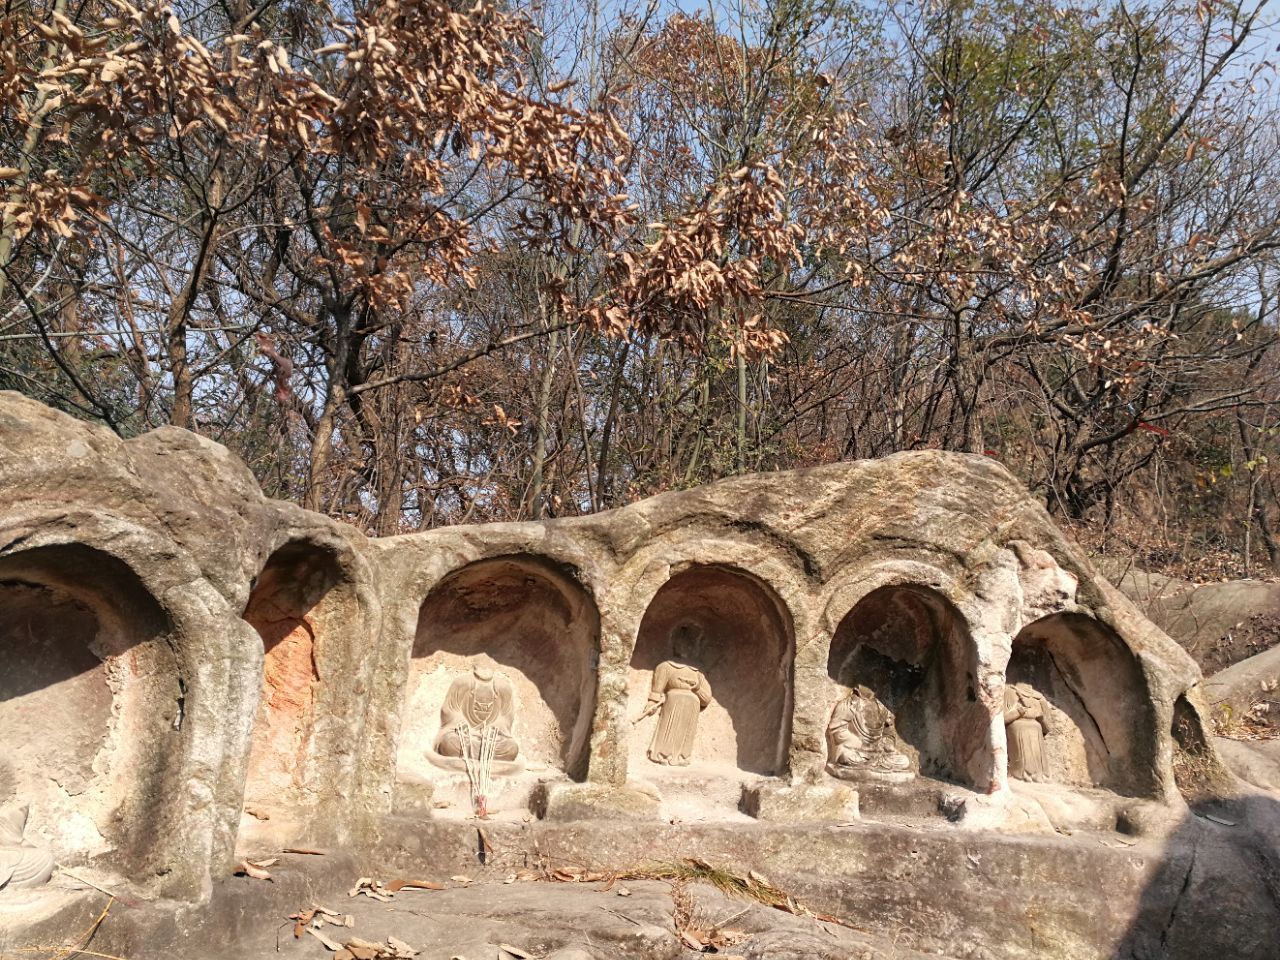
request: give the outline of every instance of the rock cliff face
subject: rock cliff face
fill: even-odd
[[[272,828],[334,843],[374,839],[388,815],[447,804],[460,775],[428,762],[442,735],[440,709],[449,680],[477,664],[511,681],[518,771],[491,788],[494,803],[555,816],[655,816],[689,803],[708,819],[742,817],[738,807],[794,820],[849,815],[827,771],[827,728],[834,704],[856,683],[868,683],[895,713],[899,746],[922,779],[956,791],[972,810],[1010,798],[1004,706],[1005,678],[1036,686],[1048,702],[1046,761],[1058,786],[1179,805],[1178,776],[1217,764],[1201,730],[1200,672],[1191,659],[1099,576],[1006,470],[987,458],[930,452],[724,481],[583,518],[445,529],[381,540],[263,495],[246,468],[222,447],[176,428],[126,441],[13,394],[0,394],[0,645],[8,664],[0,676],[0,805],[12,796],[32,805],[30,829],[66,863],[89,857],[152,875],[169,892],[200,898],[229,866],[239,833],[264,827],[241,816],[244,806],[269,808]],[[700,716],[689,768],[663,767],[645,757],[657,718],[639,721],[657,664],[672,657],[671,629],[688,621],[702,628],[696,663],[714,695]]]

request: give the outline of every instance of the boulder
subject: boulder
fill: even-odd
[[[1269,730],[1280,737],[1280,646],[1276,646],[1252,657],[1241,661],[1207,678],[1204,684],[1204,693],[1213,713],[1218,730],[1228,736],[1249,730]]]
[[[1096,561],[1109,579],[1155,623],[1192,654],[1207,676],[1280,644],[1280,581],[1246,580],[1197,584],[1142,570],[1126,562],[1100,558]]]
[[[11,770],[0,777],[0,798],[31,804],[31,833],[67,865],[91,861],[151,890],[199,900],[234,863],[238,838],[257,846],[374,843],[394,813],[456,821],[478,812],[522,821],[542,797],[548,818],[751,823],[747,810],[778,823],[851,819],[853,799],[827,772],[834,709],[861,685],[883,704],[884,730],[848,734],[904,769],[908,783],[865,786],[862,813],[939,818],[943,796],[994,796],[982,816],[955,817],[956,828],[976,832],[1026,818],[1008,798],[1005,678],[1043,694],[1045,775],[1065,789],[1096,789],[1176,807],[1181,801],[1174,760],[1192,744],[1200,770],[1218,763],[1202,730],[1196,663],[1097,573],[1017,480],[993,458],[931,451],[730,479],[585,517],[447,528],[376,540],[331,519],[265,497],[246,466],[217,443],[171,427],[127,440],[21,397],[0,393],[0,628],[22,669],[0,673],[0,725]],[[446,741],[458,763],[446,771],[430,756]],[[1174,741],[1175,716],[1194,735]]]

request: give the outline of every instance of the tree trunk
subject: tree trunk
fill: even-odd
[[[532,457],[532,469],[528,502],[531,519],[542,520],[545,514],[544,474],[549,430],[549,408],[555,369],[555,359],[559,341],[558,332],[553,332],[549,335],[547,358],[537,396],[535,439]]]
[[[337,425],[339,412],[347,400],[345,384],[350,344],[351,303],[342,303],[328,310],[334,321],[334,352],[328,359],[328,386],[322,411],[317,421],[312,440],[304,507],[322,513],[325,508],[325,492],[333,455],[333,438]]]
[[[224,192],[224,178],[220,170],[215,168],[210,177],[207,205],[204,209],[204,226],[196,259],[179,296],[170,307],[166,325],[167,350],[174,387],[174,397],[169,424],[189,429],[193,427],[193,413],[194,377],[189,365],[186,339],[190,314],[212,260],[219,230],[219,215]]]
[[[747,459],[747,437],[746,433],[747,413],[747,376],[745,355],[740,343],[736,352],[737,398],[736,436],[737,452],[737,469],[739,473],[745,472]]]
[[[615,370],[610,393],[608,410],[604,421],[597,470],[597,488],[600,507],[607,509],[612,505],[614,483],[608,464],[613,431],[618,409],[620,395],[630,348],[630,342],[624,343],[615,362]]]

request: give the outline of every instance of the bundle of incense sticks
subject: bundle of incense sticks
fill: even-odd
[[[463,742],[463,758],[470,785],[472,807],[475,813],[482,818],[487,816],[487,800],[491,779],[491,773],[497,738],[496,730],[487,723],[480,729],[478,752],[476,749],[469,724],[459,725],[458,731]]]

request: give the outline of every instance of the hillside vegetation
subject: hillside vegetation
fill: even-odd
[[[1272,56],[1280,35],[1265,2],[1052,3],[1047,0],[774,0],[686,5],[552,1],[538,6],[410,0],[330,5],[299,0],[174,2],[32,0],[0,7],[0,383],[131,436],[166,422],[201,432],[236,449],[270,492],[384,535],[458,522],[582,514],[728,475],[937,447],[1000,458],[1091,548],[1190,579],[1280,572],[1280,352],[1277,348],[1280,131]]]

